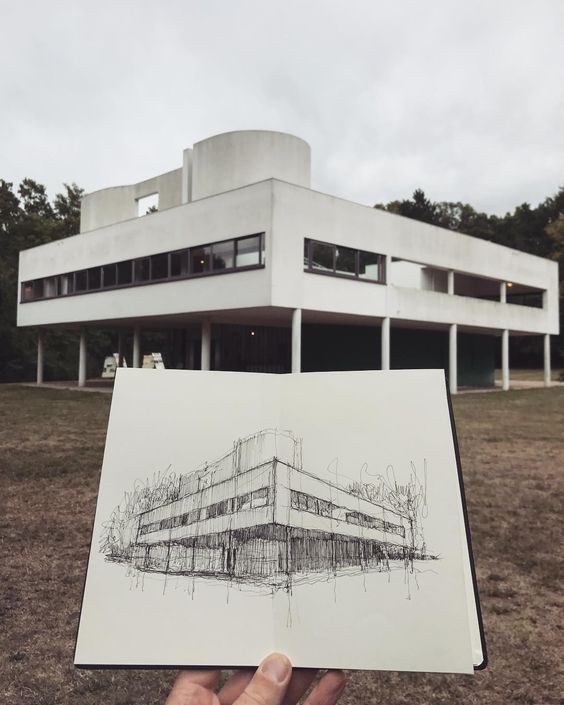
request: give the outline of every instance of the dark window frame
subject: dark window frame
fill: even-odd
[[[234,248],[233,269],[236,271],[241,271],[253,267],[264,266],[263,258],[264,248],[264,233],[257,233],[244,236],[238,238],[234,238]],[[246,265],[237,265],[237,257],[239,253],[239,243],[242,241],[257,237],[259,238],[258,257],[258,264]]]
[[[265,268],[265,231],[246,235],[234,237],[170,251],[163,251],[136,258],[105,263],[97,266],[62,273],[49,276],[56,277],[68,276],[72,281],[72,291],[65,294],[56,294],[48,297],[44,296],[35,297],[34,291],[41,282],[44,292],[44,281],[50,277],[42,277],[32,280],[21,281],[20,294],[20,303],[33,303],[41,301],[126,288],[156,284],[182,280],[248,271]],[[242,266],[236,266],[237,242],[258,236],[258,257],[260,263]],[[213,246],[223,244],[233,241],[233,267],[220,269],[213,269]],[[210,268],[201,272],[191,272],[192,250],[210,247]],[[167,278],[152,279],[152,258],[160,255],[167,255]],[[187,252],[187,272],[179,275],[172,275],[172,255]],[[135,280],[136,263],[147,258],[149,262],[149,280]],[[100,286],[95,289],[88,289],[88,270],[100,269]],[[130,265],[131,270],[131,281],[119,284],[119,265]],[[104,267],[115,267],[115,277],[116,283],[106,286],[104,280]],[[76,273],[86,271],[86,288],[76,291]],[[31,286],[32,292],[32,298],[25,298],[25,285]]]
[[[117,266],[117,262],[115,263],[111,263],[100,266],[101,272],[101,280],[102,284],[101,288],[107,290],[117,286],[118,275]],[[105,275],[104,270],[109,268],[113,266],[114,272],[114,284],[107,285],[105,281]]]
[[[373,284],[384,285],[387,283],[386,261],[386,256],[382,254],[358,249],[353,247],[331,243],[313,238],[304,238],[304,271],[310,273],[326,276],[335,277],[349,280],[360,281]],[[332,271],[317,268],[313,266],[312,257],[313,246],[317,244],[331,247],[333,251],[333,266]],[[360,276],[360,257],[361,253],[378,256],[379,275],[379,279],[371,279]],[[346,273],[336,271],[337,261],[337,248],[355,251],[355,273]]]

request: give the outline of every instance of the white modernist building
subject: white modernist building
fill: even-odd
[[[88,329],[133,332],[132,365],[140,366],[144,331],[175,331],[176,338],[166,366],[274,372],[411,367],[445,367],[451,387],[493,384],[494,351],[501,340],[503,387],[509,389],[509,341],[511,334],[544,336],[546,384],[550,378],[550,335],[559,333],[557,263],[310,189],[310,146],[291,134],[263,131],[239,131],[214,136],[184,150],[182,167],[137,184],[109,188],[86,195],[82,203],[80,234],[24,251],[20,254],[18,324],[38,329],[38,382],[43,381],[44,331],[52,328],[80,329],[78,384],[85,384]],[[158,210],[145,214],[147,201]]]

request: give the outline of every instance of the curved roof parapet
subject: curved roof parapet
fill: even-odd
[[[293,135],[280,132],[261,130],[246,130],[223,133],[197,142],[193,147],[192,188],[192,200],[196,200],[271,178],[278,179],[309,188],[311,184],[311,150],[307,142]]]
[[[162,210],[273,178],[310,188],[311,152],[309,145],[303,140],[295,136],[280,132],[260,130],[228,132],[207,138],[184,150],[182,168],[133,184],[106,188],[84,195],[81,206],[81,233],[143,215],[143,199],[154,196],[158,201],[158,210]]]

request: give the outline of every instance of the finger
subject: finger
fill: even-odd
[[[253,677],[254,671],[250,669],[238,671],[229,678],[221,689],[218,694],[220,705],[230,705],[239,697]]]
[[[219,682],[220,674],[220,670],[191,670],[181,671],[177,677],[170,694],[166,701],[165,705],[217,705],[217,697],[213,692]]]
[[[317,674],[317,670],[313,669],[301,669],[294,671],[284,699],[284,705],[295,705],[308,689],[314,680]]]
[[[297,671],[293,671],[292,677],[284,698],[284,705],[295,705],[311,685],[317,674],[317,670],[311,669],[304,669]],[[238,671],[229,678],[218,694],[220,705],[231,705],[239,696],[247,686],[253,675],[253,671]]]
[[[334,705],[341,695],[344,690],[346,683],[346,677],[342,671],[328,671],[321,679],[307,699],[304,705]]]
[[[274,653],[264,659],[243,692],[235,701],[234,705],[281,705],[291,678],[292,670],[291,663],[283,654]]]

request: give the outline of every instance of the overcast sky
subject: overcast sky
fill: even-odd
[[[564,0],[426,0],[299,1],[287,0],[152,0],[71,0],[0,0],[0,177],[17,183],[27,175],[47,185],[51,197],[67,182],[74,181],[88,191],[141,180],[181,166],[182,149],[212,134],[237,129],[271,129],[294,133],[311,143],[313,158],[312,180],[315,189],[369,204],[408,197],[420,186],[432,200],[462,200],[489,212],[502,213],[525,201],[535,204],[564,185]]]

